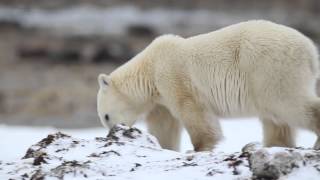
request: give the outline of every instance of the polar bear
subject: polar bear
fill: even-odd
[[[280,146],[291,147],[295,146],[295,128],[306,128],[320,136],[320,99],[316,96],[315,86],[318,73],[318,52],[312,41],[301,33],[291,28],[271,22],[262,20],[253,20],[232,25],[216,31],[187,38],[183,38],[175,35],[164,35],[157,38],[140,53],[114,71],[110,75],[100,74],[98,80],[100,87],[97,97],[97,108],[102,124],[108,127],[121,123],[131,126],[140,115],[146,114],[147,124],[150,132],[157,137],[162,147],[178,151],[181,127],[185,127],[190,136],[195,151],[203,151],[212,150],[222,136],[219,119],[233,117],[259,117],[263,125],[264,141],[265,146]],[[320,142],[319,137],[314,147],[320,149]]]

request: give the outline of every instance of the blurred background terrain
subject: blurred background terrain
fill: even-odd
[[[125,62],[139,52],[153,40],[156,36],[167,33],[177,34],[186,37],[215,30],[234,23],[254,19],[265,19],[293,27],[297,29],[309,37],[318,45],[320,44],[320,0],[270,0],[266,1],[248,0],[213,0],[209,1],[197,0],[185,0],[181,1],[165,0],[89,0],[0,0],[0,124],[39,126],[49,126],[61,128],[79,128],[100,126],[96,111],[96,95],[98,88],[96,78],[99,73],[109,73],[118,66]]]

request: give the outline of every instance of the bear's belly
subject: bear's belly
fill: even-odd
[[[199,100],[204,104],[209,107],[212,112],[221,117],[241,117],[256,116],[257,112],[253,102],[252,95],[250,95],[246,74],[238,71],[231,72],[227,72],[220,76],[210,76],[216,78],[202,78],[201,82],[199,79],[196,83],[192,83],[196,86],[195,89],[199,96]]]
[[[256,116],[257,114],[254,106],[249,99],[249,97],[245,95],[245,91],[243,93],[241,88],[228,91],[223,91],[219,90],[218,91],[219,87],[211,87],[210,90],[207,95],[203,97],[204,101],[208,101],[204,103],[209,105],[211,111],[215,113],[217,116],[229,118],[236,117],[247,117]]]

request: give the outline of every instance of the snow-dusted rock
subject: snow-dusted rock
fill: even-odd
[[[136,128],[130,128],[122,125],[118,125],[111,129],[107,137],[99,137],[92,140],[87,140],[75,138],[62,133],[58,133],[50,135],[28,149],[24,157],[18,162],[0,162],[0,179],[115,179],[181,179],[185,180],[192,179],[307,179],[320,179],[320,151],[302,149],[282,148],[262,148],[259,144],[253,143],[246,145],[241,152],[236,152],[232,154],[227,154],[220,152],[181,153],[162,149],[155,138],[149,134]]]
[[[312,171],[318,171],[315,179],[320,179],[320,151],[302,149],[284,148],[275,147],[273,148],[263,148],[251,153],[249,160],[250,167],[253,174],[253,179],[280,179],[278,178],[288,179],[292,178],[291,172],[299,173],[303,174],[306,168]]]

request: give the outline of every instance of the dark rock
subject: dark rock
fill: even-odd
[[[42,154],[44,155],[36,157],[34,159],[33,165],[37,166],[43,164],[41,163],[46,163],[44,156],[46,154]]]
[[[188,163],[187,162],[183,162],[183,166],[182,164],[183,167],[194,166],[198,166],[198,164],[194,162]]]
[[[132,50],[127,44],[122,42],[123,41],[115,40],[111,40],[113,41],[108,41],[103,43],[103,45],[100,45],[96,47],[94,54],[92,58],[92,62],[96,63],[109,62],[118,64],[122,64],[130,59],[134,54]]]
[[[47,49],[44,47],[33,47],[24,46],[17,48],[17,53],[18,57],[22,58],[22,59],[26,58],[30,58],[30,59],[34,58],[38,59],[42,58],[46,58],[47,57],[49,53]]]
[[[135,128],[131,128],[129,129],[124,131],[122,134],[126,137],[133,139],[137,137],[137,136],[141,134],[141,131],[139,129]]]
[[[20,177],[27,178],[29,177],[28,174],[24,173],[26,174],[24,174]]]
[[[31,176],[30,180],[44,180],[45,178],[45,174],[43,174],[43,172],[39,169],[35,171]]]
[[[51,59],[53,62],[55,61],[67,63],[77,63],[79,62],[81,57],[81,52],[80,54],[79,50],[70,48],[64,48],[59,50],[53,51],[49,51],[47,54],[47,58]]]
[[[34,149],[34,146],[33,146],[27,150],[26,154],[24,155],[22,159],[33,158],[37,158],[42,157],[45,153],[40,150],[43,149],[47,147],[51,144],[56,140],[62,138],[64,138],[71,137],[67,135],[60,132],[59,132],[55,134],[50,134],[45,138],[43,139],[35,145],[38,148]],[[40,159],[41,161],[41,158]]]
[[[43,63],[100,63],[108,62],[110,63],[121,64],[129,60],[133,56],[133,52],[126,42],[125,44],[121,39],[96,38],[94,37],[79,37],[61,38],[48,35],[45,34],[41,36],[39,35],[30,35],[30,37],[22,39],[22,41],[16,49],[16,53],[19,59],[23,60],[36,61],[40,61]]]
[[[110,154],[114,154],[118,156],[121,156],[120,153],[119,153],[115,151],[111,150],[112,151],[104,151],[98,154],[94,153],[91,154],[87,157],[96,157],[109,156]]]
[[[39,146],[43,148],[47,147],[49,145],[55,141],[56,140],[62,138],[71,137],[68,135],[64,134],[60,132],[56,132],[58,133],[48,135],[47,137],[43,139],[38,143],[36,144]]]
[[[99,63],[107,61],[113,58],[114,58],[112,54],[108,48],[104,47],[99,47],[101,48],[96,49],[94,54],[92,58],[92,61],[95,63]]]
[[[71,173],[75,174],[78,173],[83,175],[84,177],[87,176],[82,170],[83,169],[90,167],[87,164],[90,162],[81,162],[74,160],[72,161],[66,161],[62,163],[62,164],[51,170],[51,174],[52,172],[56,178],[57,177],[60,179],[64,179],[64,176]]]
[[[218,174],[223,174],[223,172],[219,170],[213,169],[212,169],[205,175],[208,176],[214,176]]]
[[[136,24],[134,25],[130,25],[127,30],[127,34],[130,36],[141,37],[145,37],[154,38],[157,34],[153,28],[147,25],[140,24]]]

